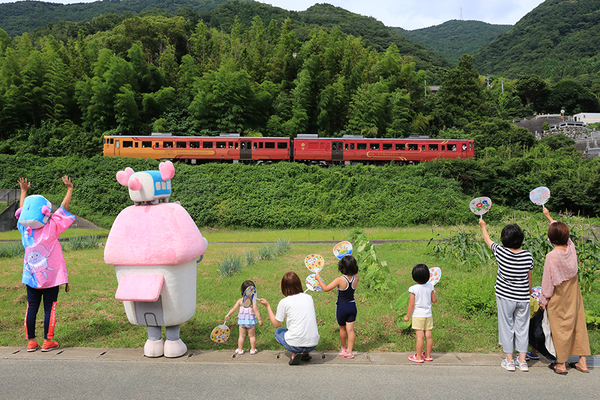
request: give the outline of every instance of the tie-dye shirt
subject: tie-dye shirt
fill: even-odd
[[[21,235],[23,244],[25,251],[22,280],[22,283],[37,289],[54,287],[60,285],[68,283],[68,277],[67,270],[62,251],[62,248],[58,240],[59,235],[63,232],[75,221],[76,217],[61,206],[52,216],[46,225],[37,229],[32,229],[30,234],[27,233],[27,228],[18,222],[17,227]]]

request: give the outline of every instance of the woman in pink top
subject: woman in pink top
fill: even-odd
[[[569,230],[566,224],[552,220],[548,210],[544,207],[544,214],[550,222],[548,237],[554,248],[546,257],[542,281],[542,292],[540,298],[540,306],[547,310],[556,354],[557,362],[549,365],[557,374],[566,375],[567,371],[565,363],[572,354],[580,357],[579,362],[569,364],[581,372],[588,372],[586,356],[591,355],[581,292],[577,276],[578,264],[575,246],[569,237]]]

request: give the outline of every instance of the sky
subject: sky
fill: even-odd
[[[322,1],[345,9],[354,13],[373,17],[388,26],[399,27],[409,30],[418,29],[441,24],[446,21],[455,19],[483,21],[492,24],[506,24],[513,25],[529,12],[544,1],[538,0],[322,0]],[[289,10],[302,11],[317,3],[313,0],[263,0],[267,4]],[[60,3],[72,3],[91,2],[86,0],[45,0]],[[14,2],[14,0],[0,0],[0,3]]]

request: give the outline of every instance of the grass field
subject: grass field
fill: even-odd
[[[439,302],[433,305],[434,323],[434,351],[449,352],[500,352],[497,343],[497,325],[493,301],[494,267],[489,265],[473,270],[463,270],[451,262],[434,259],[425,241],[382,244],[376,247],[379,258],[386,261],[398,283],[396,290],[384,295],[370,295],[359,286],[356,293],[358,310],[356,351],[409,351],[414,349],[415,339],[412,330],[400,330],[395,323],[401,316],[392,309],[396,299],[413,283],[409,272],[416,263],[426,263],[429,267],[438,266],[444,273],[437,287]],[[269,261],[257,261],[232,277],[221,277],[218,265],[227,255],[258,251],[260,245],[239,244],[231,245],[210,244],[202,262],[198,264],[197,311],[194,317],[182,325],[181,336],[190,349],[235,349],[238,331],[233,317],[229,325],[232,329],[231,338],[224,344],[213,343],[209,337],[212,329],[223,322],[224,316],[241,296],[240,284],[250,278],[256,283],[259,297],[268,299],[274,309],[281,298],[280,281],[285,272],[293,270],[303,279],[310,273],[302,262],[308,253],[322,253],[326,262],[322,275],[327,283],[337,276],[337,262],[332,253],[332,245],[292,244],[290,252]],[[70,293],[60,291],[56,337],[62,346],[113,347],[142,347],[146,339],[146,327],[130,325],[125,315],[123,305],[114,298],[117,284],[114,268],[103,261],[103,248],[89,250],[65,251],[65,258],[69,269]],[[25,288],[21,285],[22,257],[0,258],[0,327],[0,346],[24,346],[23,320],[26,306]],[[283,238],[290,240],[345,240],[347,231],[249,231],[203,230],[209,242],[230,241],[262,241]],[[321,340],[317,350],[334,350],[339,348],[338,328],[335,319],[335,292],[310,292],[315,300]],[[449,234],[451,229],[412,228],[398,229],[365,230],[369,239],[429,239],[438,233]],[[273,336],[274,329],[268,321],[266,310],[262,305],[260,309],[265,325],[257,328],[257,348],[262,349],[280,349]],[[600,331],[590,327],[589,332],[593,355],[600,353]],[[38,338],[42,333],[42,311],[38,315]],[[67,234],[72,234],[78,230],[67,230]]]

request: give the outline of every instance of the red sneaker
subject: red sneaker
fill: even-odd
[[[34,339],[32,339],[28,341],[27,352],[32,352],[36,351],[39,347],[39,346],[38,342]]]
[[[48,352],[56,349],[60,347],[58,343],[50,340],[45,340],[42,346],[42,352]]]

